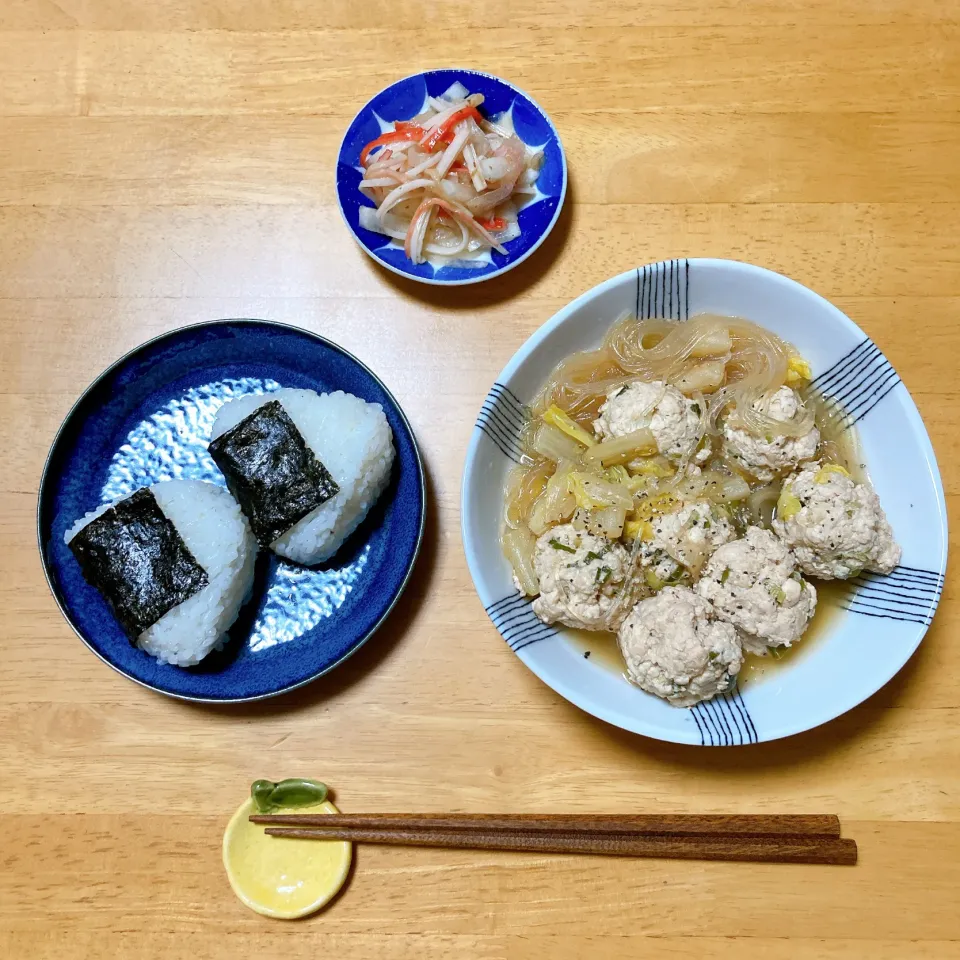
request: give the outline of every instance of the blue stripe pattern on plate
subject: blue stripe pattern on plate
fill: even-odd
[[[518,464],[522,462],[523,450],[520,438],[523,427],[529,415],[529,410],[510,389],[499,383],[495,383],[482,406],[476,425],[506,457]]]
[[[689,710],[699,731],[702,746],[736,746],[759,742],[757,731],[738,687],[725,694],[697,704]]]
[[[847,429],[861,420],[877,406],[901,381],[895,370],[876,345],[867,337],[808,385],[807,392],[820,395],[828,406],[832,403],[837,409],[837,422],[841,429]]]
[[[541,640],[556,636],[557,631],[540,620],[533,611],[531,599],[516,592],[486,607],[486,611],[494,625],[513,651],[516,652]]]
[[[931,622],[941,595],[944,577],[942,572],[926,570],[900,565],[890,574],[885,576],[869,573],[862,574],[851,581],[851,593],[841,601],[841,606],[847,611],[867,616],[915,623],[925,626]]]
[[[635,314],[638,319],[649,319],[653,318],[683,320],[689,319],[689,288],[690,266],[688,260],[673,259],[638,268],[636,272],[636,293]]]

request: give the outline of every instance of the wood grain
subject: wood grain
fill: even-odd
[[[839,129],[833,113],[711,114],[707,123],[699,113],[639,113],[629,125],[612,124],[606,115],[591,111],[565,111],[554,116],[562,126],[566,151],[581,159],[575,170],[579,203],[651,203],[666,195],[675,203],[810,202],[904,202],[943,201],[960,162],[959,116],[953,110],[848,113]],[[20,149],[0,171],[0,206],[64,206],[185,205],[205,202],[279,204],[336,203],[333,180],[322,175],[339,146],[343,130],[326,118],[311,116],[176,117],[70,117],[10,117],[5,128]],[[877,157],[869,168],[858,161],[864,151]],[[124,155],[123,177],[116,177],[116,155]]]
[[[211,3],[200,0],[157,0],[149,5],[131,4],[118,0],[7,0],[0,15],[0,30],[81,28],[107,31],[130,30],[152,31],[201,30],[247,31],[282,30],[286,31],[328,28],[359,30],[356,14],[348,4],[318,6],[313,0],[248,0],[243,4]],[[755,25],[759,24],[794,26],[800,20],[794,0],[761,0],[748,4],[725,0],[705,5],[697,0],[679,0],[668,8],[660,4],[630,0],[610,0],[597,10],[578,0],[525,0],[511,8],[511,22],[517,26],[541,27],[546,18],[555,29],[578,27],[673,26]],[[837,0],[804,8],[802,22],[810,24],[851,25],[957,22],[960,18],[956,9],[936,0],[920,0],[906,8],[896,0],[880,0],[866,5],[853,0]],[[427,0],[413,0],[405,9],[406,23],[441,27],[449,22],[443,10]],[[396,18],[389,0],[372,0],[367,6],[367,25],[392,25]],[[490,26],[489,14],[480,8],[464,7],[456,21],[464,27],[484,29]]]
[[[954,0],[606,0],[512,0],[507,11],[476,5],[296,0],[3,0],[0,9],[0,534],[3,669],[0,673],[0,752],[10,787],[0,819],[0,946],[9,957],[115,960],[248,957],[269,951],[287,957],[540,959],[667,957],[827,960],[960,958],[960,603],[950,567],[940,612],[916,656],[892,682],[862,706],[818,731],[736,752],[683,749],[627,735],[586,717],[545,687],[502,645],[473,592],[459,540],[459,477],[471,425],[490,383],[523,340],[571,298],[615,273],[664,256],[731,256],[779,269],[831,298],[878,342],[915,396],[939,457],[956,547],[960,500],[960,325],[960,5]],[[415,583],[377,638],[326,679],[271,703],[215,710],[170,702],[123,680],[90,655],[64,624],[45,586],[33,538],[36,489],[48,443],[75,397],[106,364],[145,339],[186,323],[226,316],[268,316],[324,333],[367,360],[398,396],[420,437],[429,470],[431,517]],[[407,72],[456,60],[504,75],[528,90],[556,120],[571,160],[570,202],[552,238],[524,268],[464,295],[417,288],[373,267],[342,228],[332,186],[337,143],[354,112],[373,92]],[[334,785],[345,812],[405,809],[488,812],[837,812],[861,849],[856,869],[614,860],[460,851],[362,848],[347,892],[321,916],[302,924],[270,923],[234,900],[219,863],[219,835],[253,778],[319,776]]]

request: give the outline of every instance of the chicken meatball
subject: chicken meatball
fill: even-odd
[[[748,431],[732,425],[728,422],[724,426],[724,448],[728,457],[761,482],[769,482],[777,476],[795,469],[799,464],[816,456],[820,435],[817,428],[813,427],[806,433],[797,437],[778,435],[759,437]],[[791,388],[784,386],[770,396],[761,398],[753,404],[755,410],[774,420],[789,422],[796,418],[801,408],[798,396]]]
[[[649,429],[653,435],[660,453],[674,460],[680,460],[693,454],[702,435],[700,411],[697,404],[685,397],[678,389],[661,381],[644,382],[636,381],[621,387],[609,394],[605,403],[600,407],[598,419],[594,421],[594,431],[599,438],[621,437],[641,429]]]
[[[627,669],[629,679],[644,690],[681,707],[688,707],[723,692],[732,686],[743,661],[741,645],[736,628],[720,619],[711,604],[686,587],[667,587],[654,597],[640,601],[625,620],[618,633],[618,641]]]
[[[801,569],[807,574],[825,579],[844,579],[858,575],[864,569],[883,574],[890,573],[900,561],[901,549],[896,542],[877,495],[869,486],[855,483],[845,470],[835,465],[809,464],[789,478],[783,486],[773,527],[778,536],[791,548]]]
[[[634,588],[629,584],[630,559],[626,549],[618,543],[577,529],[570,523],[550,529],[539,538],[536,545],[533,562],[540,584],[540,595],[531,605],[537,616],[546,623],[559,622],[577,628],[591,630],[616,630],[629,608],[626,598],[633,595]]]
[[[716,548],[735,538],[736,534],[727,510],[704,500],[687,503],[677,512],[657,515],[642,531],[641,559],[648,584],[655,588],[676,579],[682,566],[695,578],[699,575],[704,564]]]
[[[712,602],[719,616],[740,629],[744,650],[763,655],[772,647],[789,646],[801,637],[816,609],[816,589],[802,578],[792,554],[771,532],[758,527],[749,527],[743,539],[732,541],[718,548],[708,562],[696,589],[700,596]]]

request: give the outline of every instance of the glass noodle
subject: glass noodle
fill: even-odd
[[[717,422],[721,412],[728,411],[732,423],[759,435],[800,436],[808,432],[813,424],[813,414],[805,409],[790,422],[775,420],[754,409],[753,402],[773,392],[786,381],[790,357],[797,352],[769,331],[747,320],[705,314],[682,323],[657,319],[639,320],[626,315],[613,325],[599,350],[578,353],[559,365],[539,396],[538,409],[555,403],[579,423],[587,425],[595,419],[608,393],[631,380],[664,380],[679,387],[684,394],[710,394],[706,409],[705,432],[719,434]]]

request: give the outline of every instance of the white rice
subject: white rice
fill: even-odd
[[[275,553],[300,564],[311,565],[328,560],[363,520],[387,485],[395,454],[391,429],[381,406],[340,391],[329,394],[318,394],[310,390],[282,389],[273,393],[243,397],[225,404],[218,413],[213,429],[212,440],[235,426],[261,406],[274,400],[280,402],[315,455],[330,472],[340,489],[337,495],[307,515],[269,546]]]
[[[226,641],[226,634],[252,589],[257,546],[246,519],[227,490],[202,481],[176,480],[156,484],[150,487],[163,513],[174,525],[193,556],[208,575],[209,584],[192,597],[172,609],[137,638],[137,645],[160,661],[180,666],[193,666]],[[79,520],[64,537],[67,543],[85,526],[114,504],[106,504]]]

